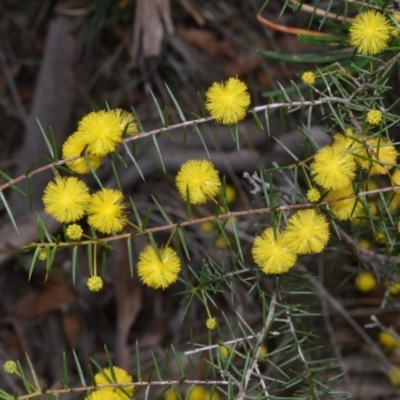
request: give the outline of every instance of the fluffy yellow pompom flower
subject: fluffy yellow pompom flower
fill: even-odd
[[[124,227],[127,221],[125,213],[125,208],[128,206],[124,203],[122,191],[107,188],[99,191],[92,195],[91,201],[89,203],[87,208],[88,218],[88,222],[91,227],[103,233],[108,234],[121,231]]]
[[[276,238],[275,236],[274,229],[271,227],[265,230],[261,235],[256,238],[252,250],[252,255],[255,262],[266,274],[281,274],[287,272],[295,263],[297,259],[297,256],[287,244],[287,241],[283,240],[282,234],[276,231]]]
[[[75,177],[56,177],[55,180],[49,183],[44,190],[43,200],[45,212],[50,215],[58,221],[62,223],[68,223],[73,222],[81,218],[86,214],[87,205],[90,200],[89,190],[84,182]]]
[[[140,253],[137,268],[139,277],[144,284],[155,289],[164,289],[176,282],[179,273],[181,269],[181,263],[178,255],[171,247],[162,247],[159,251],[160,259],[155,249],[150,244]]]
[[[210,161],[206,160],[189,160],[182,165],[176,177],[176,186],[183,199],[186,200],[187,196],[187,188],[189,189],[190,197],[191,204],[202,204],[211,199],[215,198],[220,190],[221,184],[218,172]]]
[[[86,157],[82,157],[78,159],[73,161],[67,162],[67,166],[73,171],[77,173],[86,173],[90,172],[89,163],[93,171],[100,167],[102,161],[101,157],[94,156],[87,153]],[[64,144],[62,150],[62,155],[63,159],[64,159],[80,155],[84,149],[88,146],[88,143],[82,139],[82,138],[79,134],[75,133],[69,137]]]
[[[304,72],[301,77],[302,82],[305,84],[311,85],[315,83],[316,78],[314,73],[311,71],[306,71],[308,72]]]
[[[132,376],[127,373],[124,369],[117,367],[113,366],[111,372],[111,368],[106,368],[100,372],[95,375],[94,379],[97,386],[104,385],[109,385],[110,383],[127,384],[133,382]],[[108,389],[101,389],[98,391],[103,391],[108,390],[117,394],[120,400],[127,400],[131,398],[134,390],[134,385],[127,386],[123,386],[124,390],[119,389],[121,388],[115,389],[112,388]],[[125,390],[128,394],[124,393]],[[128,397],[127,394],[131,396]],[[115,379],[113,378],[115,375]]]
[[[352,155],[337,146],[328,146],[321,148],[315,156],[314,161],[311,165],[311,173],[316,183],[328,190],[336,190],[350,185],[355,177],[356,164]]]
[[[363,209],[361,202],[357,200],[356,196],[348,199],[338,201],[330,204],[329,207],[331,211],[335,216],[339,220],[343,220],[354,219],[362,213]],[[324,200],[328,201],[339,198],[354,194],[354,191],[351,185],[337,190],[333,190],[328,193]]]
[[[17,372],[17,366],[16,362],[12,360],[9,360],[5,362],[3,366],[4,371],[8,374],[12,374],[16,372]]]
[[[377,282],[375,277],[371,272],[365,271],[366,272],[361,272],[356,275],[355,280],[355,285],[359,291],[363,292],[364,293],[368,292],[372,290],[376,287]]]
[[[327,220],[323,215],[319,214],[313,209],[308,209],[306,210],[300,210],[290,217],[285,233],[283,237],[286,242],[289,249],[291,249],[293,253],[300,254],[313,254],[320,253],[327,245],[329,238],[329,225]]]
[[[83,142],[88,143],[87,152],[95,156],[102,157],[114,151],[121,142],[122,140],[122,133],[121,122],[115,113],[103,110],[96,112],[92,112],[83,117],[78,126],[78,130],[76,133],[80,137]]]
[[[382,120],[382,113],[378,110],[370,110],[367,114],[367,122],[373,125],[379,124]]]
[[[87,286],[91,292],[96,292],[100,291],[103,287],[103,280],[101,277],[97,276],[93,276],[89,278],[87,282]]]
[[[206,100],[205,107],[215,119],[218,122],[224,124],[233,124],[245,118],[247,109],[250,104],[250,97],[247,86],[245,83],[236,78],[230,78],[224,83],[213,83],[206,93]]]
[[[211,317],[213,318],[208,318],[206,321],[206,325],[207,329],[212,330],[216,329],[218,325],[217,321],[215,317]]]
[[[368,10],[356,16],[355,19],[350,28],[350,44],[356,48],[362,55],[374,55],[379,53],[388,46],[391,34],[392,26],[381,13],[374,10]]]
[[[316,188],[312,188],[308,190],[306,194],[307,199],[311,202],[316,202],[321,198],[321,194],[319,190]]]
[[[130,113],[124,110],[120,109],[115,109],[110,111],[118,118],[118,119],[120,123],[121,132],[126,134],[127,135],[132,136],[138,134],[138,127],[135,120],[134,116]]]
[[[68,226],[66,231],[66,235],[70,240],[77,241],[81,239],[83,232],[83,230],[80,225],[76,224],[72,224]]]
[[[374,154],[365,146],[361,149],[353,152],[356,161],[362,169],[366,170],[370,170],[371,175],[375,175],[386,174],[394,166],[386,164],[395,164],[397,159],[398,153],[395,148],[391,143],[391,141],[382,138],[380,139],[374,138],[368,140],[369,145],[373,150],[375,154]]]

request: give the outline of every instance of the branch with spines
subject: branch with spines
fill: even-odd
[[[400,190],[400,186],[388,186],[388,187],[353,193],[349,195],[327,201],[322,201],[319,203],[304,203],[278,206],[274,208],[266,207],[249,210],[227,212],[222,214],[199,218],[176,223],[168,224],[146,229],[138,232],[117,234],[117,235],[76,242],[41,243],[37,241],[26,246],[26,248],[33,247],[50,247],[65,248],[83,245],[102,243],[108,243],[114,241],[147,234],[151,234],[168,230],[172,230],[188,226],[200,224],[204,222],[229,219],[231,218],[259,214],[263,214],[271,212],[282,212],[312,208],[316,208],[322,206],[328,206],[334,203],[349,199],[376,194],[391,192],[396,190]]]
[[[303,107],[319,105],[336,102],[348,103],[348,100],[337,97],[325,97],[317,100],[305,101],[298,101],[278,103],[268,104],[255,107],[248,111],[249,114],[281,108],[285,108],[289,110],[294,107]],[[131,137],[125,138],[120,145],[120,146],[140,139],[157,135],[164,132],[167,132],[208,122],[213,121],[214,117],[208,117],[204,118],[201,118],[189,121],[182,122],[165,127],[146,132],[141,133]],[[8,181],[7,183],[0,185],[0,192],[4,191],[5,189],[37,174],[51,169],[55,167],[64,165],[69,162],[85,157],[85,155],[76,156],[60,160],[43,166],[33,170],[27,174],[21,175]]]

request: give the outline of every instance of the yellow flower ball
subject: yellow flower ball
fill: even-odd
[[[4,371],[8,374],[14,374],[16,371],[17,373],[17,366],[16,362],[12,360],[9,360],[5,362],[3,366]]]
[[[112,114],[116,116],[120,124],[120,126],[121,132],[129,136],[133,136],[137,134],[138,134],[138,127],[135,120],[134,116],[130,113],[126,111],[119,108],[110,111]]]
[[[314,161],[311,165],[311,172],[314,179],[317,184],[328,190],[337,190],[350,185],[355,178],[356,164],[352,155],[337,146],[327,146],[322,148],[321,148],[315,156]]]
[[[113,366],[111,371],[111,368],[106,368],[101,371],[95,375],[94,379],[97,386],[106,385],[110,385],[110,383],[127,384],[133,382],[132,376],[128,374],[128,372],[121,368]],[[131,398],[134,390],[134,385],[123,385],[124,391],[120,389],[115,389],[111,388],[107,389],[117,394],[120,400],[127,400]],[[131,396],[127,396],[128,393]],[[106,389],[100,389],[103,390],[108,390]]]
[[[98,169],[101,165],[102,161],[102,157],[95,156],[87,152],[88,143],[77,133],[75,133],[67,138],[62,148],[62,156],[64,160],[71,157],[80,156],[86,147],[85,156],[72,161],[67,162],[66,165],[73,171],[81,174],[88,173],[92,170]]]
[[[283,239],[283,235],[277,231],[276,231],[271,227],[265,230],[260,236],[256,237],[252,250],[252,255],[255,262],[266,274],[281,274],[287,272],[292,267],[293,267],[297,259],[297,255],[288,245],[287,241]]]
[[[224,83],[213,83],[206,93],[206,100],[205,107],[215,119],[217,122],[228,125],[229,124],[233,124],[245,118],[247,109],[250,104],[250,95],[248,91],[247,85],[243,82],[236,78],[230,78]]]
[[[382,120],[382,113],[378,110],[370,110],[367,114],[367,122],[372,125],[375,125],[379,124]]]
[[[202,204],[209,200],[215,198],[218,194],[221,186],[221,182],[217,171],[212,163],[207,160],[189,160],[182,165],[176,177],[176,186],[180,194],[185,201],[187,198],[187,191],[189,191],[190,200],[192,204]]]
[[[94,229],[105,234],[110,234],[113,232],[120,232],[124,227],[127,222],[125,211],[127,206],[124,202],[123,195],[121,191],[115,189],[105,188],[93,194],[87,207],[88,219],[88,224]]]
[[[350,44],[356,48],[362,55],[374,55],[379,53],[387,47],[390,37],[392,26],[381,13],[374,10],[367,10],[356,16],[355,19],[350,28]]]
[[[323,215],[319,214],[313,209],[309,209],[305,210],[300,210],[290,217],[283,239],[287,244],[288,248],[295,254],[316,254],[321,252],[326,246],[328,242],[330,234],[329,231],[329,224],[327,220]]]
[[[89,278],[87,282],[87,286],[91,292],[96,292],[100,291],[103,287],[103,280],[101,277],[97,276],[93,276]]]
[[[333,141],[331,145],[333,147],[340,149],[345,152],[349,150],[349,149],[353,149],[359,147],[361,143],[359,143],[361,139],[357,138],[355,132],[350,129],[347,129],[345,134],[338,133],[333,136]]]
[[[56,177],[55,180],[49,183],[44,190],[43,201],[46,213],[50,215],[58,221],[62,223],[68,223],[73,222],[81,218],[86,214],[87,208],[90,198],[89,190],[84,182],[75,177]]]
[[[67,227],[66,234],[69,240],[78,241],[81,239],[83,232],[83,230],[81,226],[77,224],[72,224]]]
[[[356,275],[355,280],[355,284],[359,291],[364,292],[368,292],[372,290],[376,287],[377,283],[375,276],[371,273],[366,271],[365,272],[361,272]]]
[[[121,142],[122,140],[122,135],[121,122],[115,113],[103,110],[96,112],[92,112],[83,117],[79,123],[77,133],[83,142],[87,143],[87,152],[93,156],[102,157],[114,151]]]
[[[321,195],[320,191],[316,188],[312,188],[308,190],[306,195],[307,199],[311,202],[318,202],[321,197]]]
[[[369,147],[364,146],[363,148],[353,152],[356,161],[362,169],[370,171],[371,175],[378,175],[387,174],[389,170],[393,168],[393,164],[396,164],[398,153],[396,149],[389,140],[382,138],[374,138],[368,140]],[[374,154],[372,153],[371,149],[373,150]]]
[[[140,254],[137,266],[138,274],[142,282],[148,286],[155,289],[164,289],[176,282],[176,281],[181,270],[181,263],[178,255],[171,247],[163,247],[157,251],[149,244]]]
[[[361,203],[355,196],[348,199],[333,202],[329,206],[330,210],[338,220],[351,220],[362,214],[363,208]],[[352,195],[354,195],[354,191],[351,185],[341,189],[335,190],[331,190],[326,196],[324,200],[329,201]]]
[[[218,325],[217,320],[215,317],[211,317],[213,318],[208,318],[206,321],[206,325],[207,329],[212,330],[216,329]]]
[[[315,82],[316,78],[315,74],[311,71],[307,71],[302,74],[301,79],[304,84],[313,85]]]

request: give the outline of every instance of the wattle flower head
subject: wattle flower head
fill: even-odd
[[[153,247],[149,245],[140,253],[137,266],[138,274],[142,282],[146,284],[146,285],[155,289],[164,289],[176,282],[181,268],[180,260],[178,255],[171,247],[163,247],[158,250],[159,256]]]
[[[301,77],[302,82],[306,84],[313,85],[315,82],[316,78],[315,74],[311,71],[306,71],[308,72],[304,72]]]
[[[211,199],[215,198],[218,194],[221,186],[221,182],[217,171],[209,160],[189,160],[182,165],[176,177],[176,185],[179,192],[183,199],[186,200],[187,196],[187,189],[189,190],[190,200],[192,204],[202,204]]]
[[[341,200],[330,204],[329,206],[330,210],[335,216],[339,220],[345,220],[354,219],[362,213],[363,209],[361,202],[360,203],[355,196],[348,199]],[[324,200],[328,200],[327,201],[339,198],[348,196],[354,194],[353,186],[349,185],[347,187],[335,190],[331,190],[327,195]]]
[[[245,118],[247,109],[250,104],[250,97],[247,86],[245,83],[236,78],[230,78],[224,83],[213,83],[206,93],[206,100],[205,107],[215,119],[218,122],[224,124],[233,124]]]
[[[123,195],[121,191],[114,189],[105,188],[93,194],[87,208],[88,216],[88,222],[91,227],[103,233],[108,234],[121,231],[124,227],[127,221],[125,210],[127,206],[124,202]]]
[[[132,376],[127,373],[124,369],[117,367],[113,366],[111,372],[111,368],[106,368],[101,371],[95,375],[94,379],[97,386],[104,385],[109,385],[113,383],[126,384],[133,382]],[[128,397],[124,390],[130,395],[132,395],[134,390],[134,385],[124,386],[123,385],[124,391],[119,388],[113,389],[112,387],[100,389],[91,394],[101,392],[106,396],[108,390],[110,397],[113,393],[118,396],[119,400],[129,400],[132,396]]]
[[[75,177],[56,177],[55,180],[49,183],[44,190],[43,200],[45,212],[50,215],[58,221],[62,223],[69,223],[80,219],[86,214],[87,208],[90,198],[89,190],[84,182]]]
[[[83,232],[83,230],[81,226],[77,224],[72,224],[68,226],[66,230],[66,235],[68,239],[74,241],[78,241],[81,239]]]
[[[252,250],[252,255],[255,262],[266,274],[281,274],[287,272],[295,263],[297,259],[297,256],[287,244],[287,241],[283,240],[283,236],[277,230],[276,234],[271,226],[265,230],[260,236],[256,237]]]
[[[101,110],[97,112],[92,112],[83,117],[78,126],[78,130],[75,134],[79,135],[82,141],[88,144],[87,151],[90,154],[95,156],[102,157],[114,151],[121,142],[123,129],[121,127],[121,123],[117,115],[113,112]]]
[[[86,157],[82,157],[78,159],[73,161],[67,162],[67,166],[73,171],[77,173],[86,173],[90,172],[89,163],[93,171],[100,167],[103,158],[96,156],[92,155],[86,151]],[[79,133],[75,133],[69,137],[64,143],[62,149],[62,156],[64,160],[71,157],[78,156],[82,153],[84,149],[88,147],[88,143],[84,140],[82,138]]]
[[[329,238],[329,224],[327,220],[323,215],[319,214],[313,209],[308,209],[306,210],[300,210],[290,217],[284,235],[284,239],[287,243],[287,245],[295,254],[303,254],[320,253],[327,245]]]
[[[364,146],[358,150],[351,152],[354,154],[356,162],[357,162],[363,170],[370,170],[371,175],[387,174],[390,169],[394,166],[389,164],[396,164],[398,152],[389,140],[382,138],[373,138],[368,140],[370,148],[364,145]],[[372,148],[373,152],[369,149]]]
[[[138,134],[138,127],[135,120],[134,116],[130,113],[124,110],[118,108],[118,109],[111,110],[111,113],[115,115],[118,119],[120,124],[121,132],[129,136],[132,136]]]
[[[381,111],[377,110],[369,110],[367,114],[367,122],[373,125],[379,124],[382,120],[383,119]]]
[[[387,47],[391,36],[392,26],[386,18],[380,13],[374,10],[367,10],[356,16],[355,19],[350,28],[350,44],[356,48],[362,55],[374,55],[379,53]]]
[[[322,148],[321,148],[315,156],[314,161],[311,165],[311,173],[316,183],[328,190],[336,190],[351,184],[355,177],[356,164],[353,157],[350,153],[338,146],[327,146]]]

